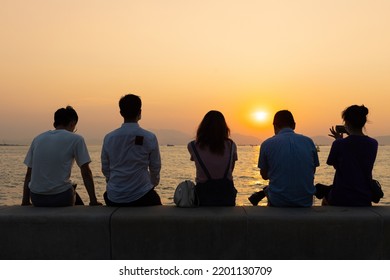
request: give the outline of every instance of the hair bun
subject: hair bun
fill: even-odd
[[[360,108],[361,112],[365,115],[367,116],[369,112],[368,108],[363,105],[361,105]]]

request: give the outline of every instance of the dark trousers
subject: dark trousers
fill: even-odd
[[[108,206],[119,207],[150,206],[158,205],[162,205],[160,197],[154,189],[152,189],[142,197],[135,201],[127,203],[117,203],[110,200],[109,199],[107,195],[106,191],[103,196],[106,204]]]
[[[65,191],[58,194],[48,195],[38,194],[31,192],[30,194],[31,200],[33,205],[37,207],[61,207],[79,205],[84,205],[84,204],[81,198],[77,193],[75,189],[77,185],[73,185],[73,188],[71,188]]]

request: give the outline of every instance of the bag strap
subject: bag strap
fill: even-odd
[[[211,180],[212,179],[209,172],[208,171],[199,154],[198,153],[198,152],[195,145],[195,141],[192,141],[191,144],[193,150],[196,157],[204,172],[209,180]]]
[[[202,160],[197,150],[195,145],[195,141],[192,141],[191,144],[193,150],[196,157],[204,172],[209,180],[213,179],[212,178],[210,174]],[[233,155],[233,143],[230,139],[231,144],[230,148],[230,152],[229,161],[226,169],[223,178],[227,178],[228,172],[229,172],[232,159]]]

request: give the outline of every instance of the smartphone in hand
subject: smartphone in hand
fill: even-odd
[[[346,130],[345,126],[341,125],[336,125],[335,128],[336,132],[339,133],[344,133],[348,134],[347,130]]]

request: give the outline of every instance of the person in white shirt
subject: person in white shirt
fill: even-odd
[[[122,97],[119,102],[120,113],[124,120],[124,122],[121,127],[107,134],[104,139],[101,156],[102,171],[106,179],[107,184],[104,199],[107,206],[144,206],[161,205],[161,200],[158,194],[154,189],[159,183],[161,166],[161,160],[158,142],[155,134],[140,127],[138,122],[141,118],[141,111],[142,103],[140,97],[132,94],[129,94]]]
[[[56,111],[54,115],[54,124],[55,130],[51,130],[43,133],[34,138],[27,154],[24,163],[28,166],[25,178],[22,203],[23,206],[30,205],[47,207],[66,206],[74,206],[77,196],[79,201],[75,204],[83,204],[75,191],[75,186],[70,179],[72,167],[75,161],[80,168],[82,177],[89,196],[91,206],[102,205],[96,198],[95,189],[92,173],[89,166],[91,160],[83,137],[74,133],[76,125],[78,121],[78,116],[75,110],[70,105],[65,108],[61,108]]]

